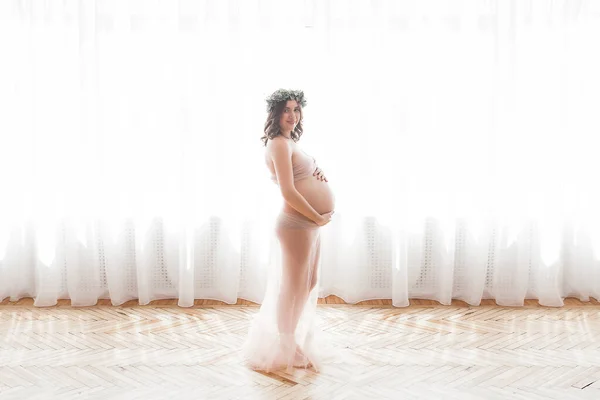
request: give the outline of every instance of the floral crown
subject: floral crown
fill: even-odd
[[[267,110],[268,112],[272,111],[277,104],[283,101],[294,100],[302,107],[306,107],[306,101],[303,91],[299,90],[294,90],[278,89],[266,99],[267,103]]]

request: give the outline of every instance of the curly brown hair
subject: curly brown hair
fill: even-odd
[[[272,108],[267,117],[264,128],[264,136],[260,138],[264,142],[264,146],[266,146],[269,139],[271,140],[281,135],[279,121],[287,103],[287,99],[278,103]],[[303,128],[302,124],[303,118],[303,113],[302,108],[299,103],[300,113],[300,118],[297,124],[291,134],[291,138],[296,142],[299,140],[303,133]]]

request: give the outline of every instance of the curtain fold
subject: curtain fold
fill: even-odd
[[[323,229],[320,296],[335,294],[352,303],[368,299],[392,298],[394,306],[407,306],[409,298],[435,299],[446,305],[456,298],[474,305],[489,297],[502,305],[521,305],[527,297],[549,306],[561,306],[565,296],[600,299],[600,190],[597,183],[600,160],[593,142],[600,129],[600,57],[596,50],[600,29],[600,8],[595,1],[351,1],[86,1],[39,2],[14,0],[0,3],[0,110],[0,300],[33,297],[37,306],[48,306],[68,297],[75,306],[93,305],[102,297],[117,305],[136,298],[142,305],[156,299],[175,298],[186,308],[199,298],[235,302],[238,297],[261,303],[270,261],[276,259],[278,247],[272,226],[282,202],[263,162],[261,141],[266,96],[279,87],[303,89],[308,99],[301,147],[316,158],[336,195],[337,209],[332,223]]]

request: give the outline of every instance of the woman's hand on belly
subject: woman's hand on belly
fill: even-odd
[[[317,225],[322,226],[323,226],[330,222],[333,214],[334,214],[335,211],[331,211],[323,214],[321,214],[321,218],[317,221],[316,220]]]
[[[316,176],[316,178],[321,180],[322,181],[329,182],[323,173],[323,172],[318,166],[314,172],[313,171],[313,176]]]

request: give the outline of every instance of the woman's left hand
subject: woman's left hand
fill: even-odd
[[[321,169],[317,167],[313,174],[313,176],[315,176],[322,181],[328,182],[327,178],[326,178]]]

